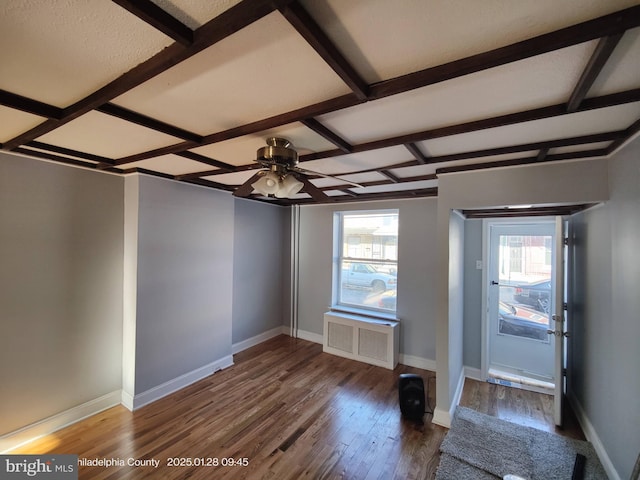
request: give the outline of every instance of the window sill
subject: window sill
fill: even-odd
[[[376,320],[391,321],[399,322],[400,320],[395,314],[391,313],[387,313],[369,310],[343,306],[339,305],[335,305],[330,307],[330,311],[335,312],[357,315],[369,318]]]

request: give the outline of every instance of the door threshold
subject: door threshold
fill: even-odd
[[[554,395],[554,383],[519,375],[493,369],[490,369],[488,375],[487,382],[499,385],[522,389],[545,394]]]

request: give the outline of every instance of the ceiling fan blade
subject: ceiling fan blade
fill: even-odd
[[[246,197],[250,196],[253,191],[253,185],[262,175],[264,171],[259,171],[250,178],[245,182],[234,190],[233,196],[240,197]]]
[[[337,176],[329,175],[305,169],[299,167],[295,167],[295,171],[297,171],[304,174],[321,176],[321,177],[333,179],[341,181],[349,184],[355,187],[364,188],[363,186],[359,184],[345,179]]]
[[[333,199],[327,195],[321,190],[312,183],[309,179],[304,176],[300,176],[299,180],[304,183],[304,191],[310,195],[316,202],[322,202],[333,201]]]

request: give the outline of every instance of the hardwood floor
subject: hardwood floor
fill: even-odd
[[[152,478],[175,479],[297,479],[301,478],[388,479],[432,479],[439,461],[439,448],[447,429],[431,424],[431,415],[425,415],[425,425],[416,425],[401,418],[398,406],[397,378],[400,373],[419,373],[430,385],[429,404],[435,403],[435,373],[400,365],[392,371],[322,353],[321,345],[281,336],[235,355],[235,365],[133,413],[120,406],[108,410],[21,448],[11,453],[75,453],[82,459],[114,459],[123,461],[125,466],[80,466],[79,479],[133,479]],[[519,390],[467,380],[460,404],[482,412],[553,431],[551,397]],[[129,459],[158,460],[161,466],[128,466]],[[205,461],[211,466],[167,466],[175,458],[181,463]],[[577,424],[559,433],[580,438],[581,433]],[[231,458],[239,466],[228,466]]]

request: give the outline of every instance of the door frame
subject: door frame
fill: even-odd
[[[542,222],[555,224],[555,216],[541,216],[539,217],[520,217],[498,218],[484,218],[482,226],[482,307],[481,330],[481,377],[482,381],[487,381],[489,377],[489,358],[490,338],[488,334],[489,310],[489,292],[488,288],[490,279],[489,274],[490,243],[489,238],[490,225],[513,224],[529,224]]]

